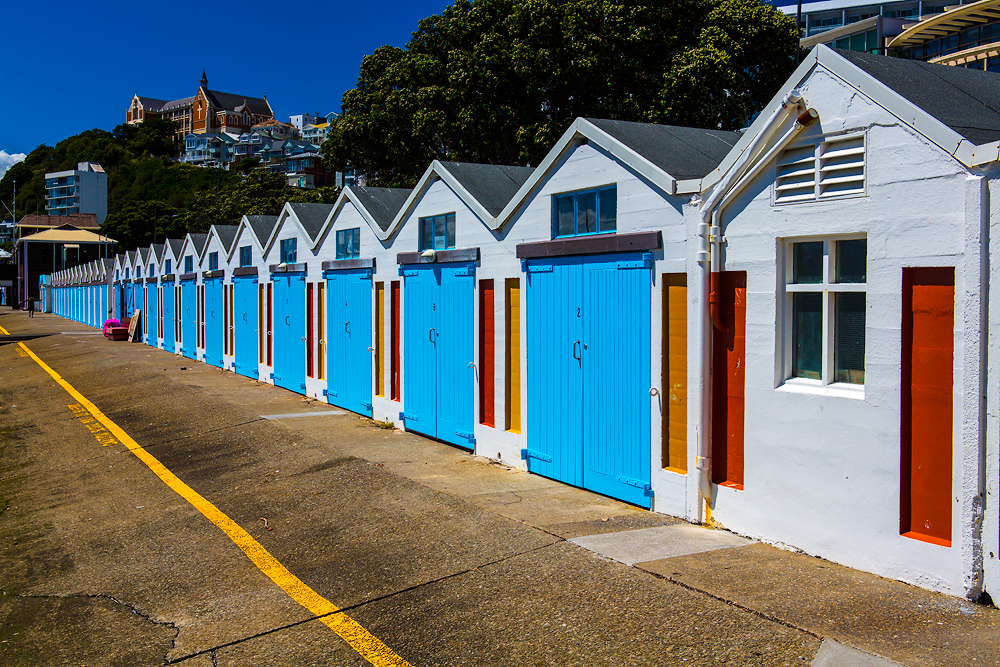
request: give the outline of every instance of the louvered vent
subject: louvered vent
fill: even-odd
[[[819,198],[850,194],[865,193],[865,158],[864,135],[823,142],[819,147]]]
[[[814,199],[816,182],[815,157],[816,147],[813,143],[807,146],[795,147],[785,150],[779,158],[776,169],[775,192],[775,203],[782,203]]]

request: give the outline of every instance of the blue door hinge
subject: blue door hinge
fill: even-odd
[[[653,497],[653,490],[650,483],[623,476],[618,476],[617,478],[619,482],[641,489],[643,492],[645,497]]]
[[[370,410],[372,409],[372,403],[363,401],[360,402],[365,409]]]
[[[328,391],[327,389],[323,389],[322,395],[324,396],[328,396]]]
[[[529,264],[527,267],[527,272],[530,273],[553,272],[553,264]]]
[[[477,442],[474,436],[474,433],[470,432],[456,430],[455,434],[460,437],[466,438],[468,440],[473,443]]]
[[[470,265],[456,269],[454,273],[455,276],[469,276],[474,275],[475,271],[475,266],[470,264]]]
[[[280,377],[275,375],[273,372],[271,372],[269,377],[271,378],[269,379],[275,379],[280,380]]]
[[[306,385],[305,383],[301,383],[300,386],[302,390],[304,390],[306,389]]]
[[[399,414],[399,420],[405,420],[418,421],[417,417],[407,413],[401,411]]]
[[[338,391],[332,390],[325,390],[329,392],[328,394],[329,396],[338,397],[339,395]]]
[[[522,460],[527,460],[530,458],[534,458],[544,462],[552,463],[552,457],[548,455],[527,448],[523,448],[520,453]]]

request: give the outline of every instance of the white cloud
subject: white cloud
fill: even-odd
[[[9,154],[4,150],[0,150],[0,176],[1,178],[10,167],[26,158],[26,154],[23,153]]]

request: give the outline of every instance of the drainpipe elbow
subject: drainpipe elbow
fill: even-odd
[[[710,280],[709,309],[711,320],[714,328],[721,332],[725,332],[726,328],[721,319],[719,304],[718,283],[718,272],[712,272]]]
[[[699,474],[698,481],[700,494],[707,502],[711,503],[712,497],[711,483],[709,478],[711,462],[710,458],[706,457],[698,457],[697,464]]]

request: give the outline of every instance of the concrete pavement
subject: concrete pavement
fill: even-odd
[[[51,315],[0,311],[0,323],[167,468],[243,528],[296,577],[336,605],[411,665],[462,664],[533,665],[784,664],[998,664],[992,649],[1000,638],[1000,612],[682,522],[490,462],[441,443],[393,430],[276,388],[141,345],[107,341],[92,330]],[[354,665],[366,660],[258,569],[230,539],[118,442],[106,443],[67,393],[9,338],[0,336],[0,509],[0,609],[0,664]]]

